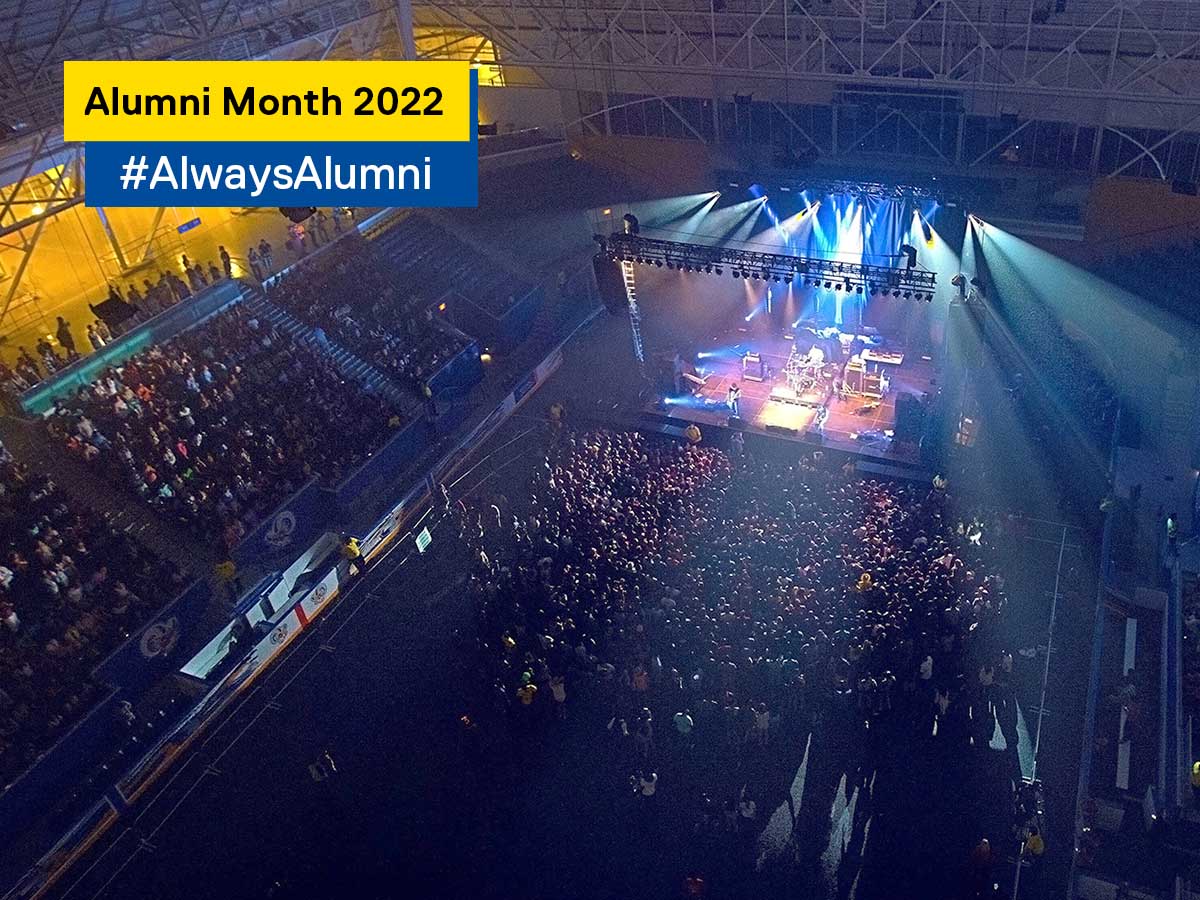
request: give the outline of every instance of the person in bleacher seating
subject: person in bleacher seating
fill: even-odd
[[[376,249],[364,240],[347,239],[325,255],[328,267],[317,274],[306,271],[285,276],[269,291],[269,297],[334,341],[374,365],[431,409],[428,380],[467,344],[452,332],[438,327],[430,308],[423,309],[420,296],[398,296],[394,275]]]
[[[221,536],[229,547],[255,526],[263,515],[315,475],[334,485],[389,437],[397,409],[355,383],[348,383],[329,357],[298,339],[254,318],[239,305],[101,374],[71,398],[61,399],[47,426],[72,452],[114,474],[146,503],[198,531],[205,541]]]
[[[0,450],[0,625],[0,786],[6,786],[75,723],[103,694],[103,687],[92,679],[91,670],[184,586],[183,576],[174,566],[160,560],[101,515],[67,499],[45,475],[38,475]]]

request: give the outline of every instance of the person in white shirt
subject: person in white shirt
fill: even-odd
[[[653,797],[656,791],[658,777],[656,772],[651,771],[649,772],[643,772],[637,779],[637,785],[640,795],[646,798]]]
[[[921,663],[919,671],[921,680],[927,682],[932,678],[933,666],[933,661],[932,656],[927,655]]]

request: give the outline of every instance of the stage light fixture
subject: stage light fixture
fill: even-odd
[[[824,289],[828,290],[832,288],[832,283],[829,281],[825,281],[824,284]]]
[[[731,271],[731,277],[736,278],[742,277],[740,271],[736,269]]]
[[[903,295],[904,299],[908,300],[912,298],[912,292],[910,291],[905,291]]]
[[[667,261],[666,259],[666,266],[669,270],[673,270],[675,267],[672,260],[668,259]]]
[[[663,264],[661,260],[655,260],[655,265],[660,268],[661,268]]]
[[[715,274],[719,276],[723,275],[723,270],[719,267],[714,267],[714,269],[713,270]]]
[[[893,289],[891,293],[892,297],[895,298],[899,298],[901,293],[899,289]]]
[[[709,265],[705,267],[705,272],[710,275],[713,271],[713,266]]]
[[[864,289],[862,285],[857,285],[855,291],[856,289],[856,293],[860,295],[864,293]]]
[[[843,289],[843,284],[839,283],[835,285],[835,290],[839,292]]]
[[[752,275],[753,280],[759,280],[759,276],[760,277],[758,272],[753,272]]]

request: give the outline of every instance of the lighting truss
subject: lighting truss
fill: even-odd
[[[969,208],[975,204],[977,198],[969,188],[962,184],[949,184],[936,179],[927,183],[910,180],[906,181],[846,179],[828,177],[787,174],[768,175],[752,179],[743,173],[727,171],[718,173],[722,183],[728,183],[731,187],[757,183],[770,195],[778,185],[788,191],[800,192],[805,191],[815,196],[846,195],[860,199],[898,200],[911,202],[934,201],[946,205],[960,205]]]
[[[859,287],[898,289],[931,293],[936,285],[936,274],[930,270],[838,261],[784,254],[764,253],[733,248],[662,240],[633,234],[614,233],[609,236],[595,235],[601,251],[616,261],[647,264],[689,271],[722,274],[726,268],[733,274],[764,280],[785,281],[804,279],[853,289]]]

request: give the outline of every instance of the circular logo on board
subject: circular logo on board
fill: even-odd
[[[328,590],[325,584],[321,583],[315,588],[315,597],[318,602],[323,602],[326,598],[328,594]]]
[[[289,631],[288,625],[286,622],[281,624],[272,632],[270,640],[272,644],[277,645],[281,644],[287,636]]]
[[[296,518],[293,512],[285,509],[274,518],[268,531],[265,536],[265,541],[271,546],[277,549],[282,549],[290,544],[297,525]]]
[[[145,659],[151,659],[169,654],[177,644],[180,630],[179,621],[175,616],[150,625],[143,633],[140,640],[140,650]]]

